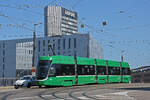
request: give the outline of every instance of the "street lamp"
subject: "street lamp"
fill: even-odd
[[[34,24],[33,37],[33,53],[32,66],[32,75],[36,76],[35,75],[35,68],[36,70],[35,65],[35,57],[36,53],[35,55],[36,51],[35,53],[36,47],[36,26],[40,25],[41,24],[43,23],[37,23],[35,24]]]
[[[124,58],[123,53],[126,51],[122,50],[121,50],[121,62],[125,61],[124,60]]]

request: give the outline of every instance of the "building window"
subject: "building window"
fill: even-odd
[[[5,71],[4,73],[5,68],[5,64],[3,64],[3,78],[5,74],[4,75]]]
[[[53,44],[53,50],[55,50],[55,44]]]
[[[43,40],[43,46],[45,46],[45,40]]]
[[[48,45],[50,42],[50,40],[48,40]]]
[[[76,38],[74,38],[74,48],[76,48]]]
[[[69,47],[68,47],[70,50],[71,46],[71,38],[69,38]]]
[[[3,64],[5,62],[5,58],[3,56]]]
[[[5,48],[5,43],[3,43],[3,48]]]
[[[3,50],[3,55],[5,55],[5,50]]]
[[[77,56],[77,52],[75,50],[74,52],[74,56]]]
[[[65,49],[65,39],[63,39],[63,49]]]
[[[60,39],[58,39],[58,50],[60,50]]]
[[[38,49],[40,53],[40,41],[38,41]]]
[[[52,45],[48,44],[48,51],[50,51],[50,46]]]

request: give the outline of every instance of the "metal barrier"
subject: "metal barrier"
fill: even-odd
[[[0,78],[0,86],[13,86],[16,80],[16,78]]]

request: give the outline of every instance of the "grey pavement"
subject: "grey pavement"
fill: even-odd
[[[101,85],[103,84],[87,85],[78,86],[66,87],[59,87],[47,88],[43,88],[33,87],[29,89],[28,88],[12,89],[7,89],[7,91],[4,89],[0,89],[0,100],[150,100],[150,83],[148,84],[143,84],[137,83],[139,84],[135,84],[131,83],[133,84],[109,84]]]

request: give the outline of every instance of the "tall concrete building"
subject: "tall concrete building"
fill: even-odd
[[[69,10],[59,6],[46,6],[44,12],[45,19],[44,17],[45,25],[45,36],[49,36],[64,35],[77,34],[78,32],[78,17],[76,12]]]

